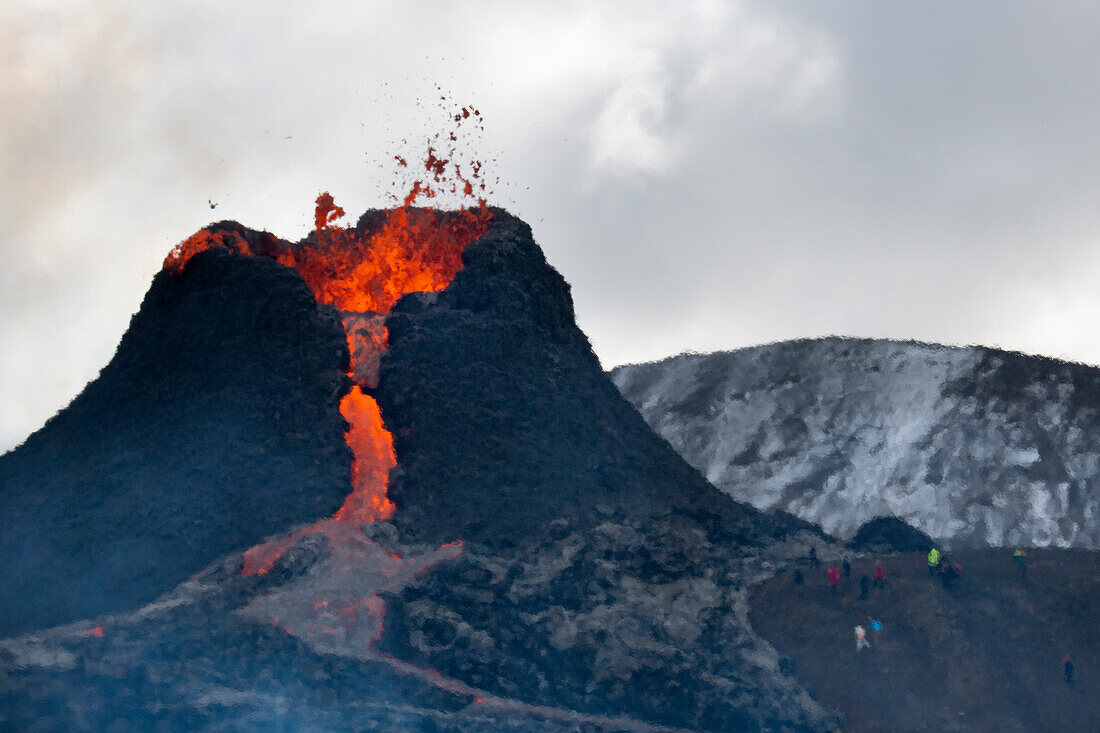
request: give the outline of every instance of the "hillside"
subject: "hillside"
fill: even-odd
[[[980,347],[954,348],[908,342],[830,338],[780,343],[722,353],[678,356],[655,363],[617,367],[611,379],[647,420],[692,466],[733,497],[762,509],[784,509],[844,538],[874,516],[897,515],[924,532],[952,546],[1033,546],[1100,547],[1100,368]]]
[[[1100,724],[1100,551],[1034,550],[1029,555],[1025,580],[1005,549],[952,552],[951,561],[962,563],[963,573],[948,592],[928,572],[924,554],[913,553],[855,558],[851,580],[841,580],[839,600],[830,593],[823,570],[800,566],[807,578],[804,585],[793,584],[793,568],[764,584],[751,595],[753,627],[777,647],[819,701],[844,714],[843,729],[855,733],[862,731],[1096,731]],[[858,623],[869,629],[871,616],[883,622],[878,644],[857,653],[853,629]],[[883,589],[872,588],[867,601],[860,601],[858,580],[863,573],[873,577],[875,561],[882,562],[887,583]],[[1061,659],[1068,653],[1075,666],[1074,684],[1065,684]]]
[[[300,521],[332,514],[348,491],[350,454],[343,438],[346,425],[335,398],[346,389],[347,346],[337,313],[317,303],[297,273],[269,260],[211,251],[196,257],[183,275],[159,272],[110,363],[82,393],[19,447],[0,458],[0,558],[5,572],[0,602],[0,636],[130,608],[152,601],[216,558]]]

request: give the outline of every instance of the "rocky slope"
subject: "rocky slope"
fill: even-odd
[[[346,383],[347,346],[336,312],[320,307],[297,273],[271,261],[213,251],[198,255],[182,275],[158,274],[111,361],[73,402],[18,448],[0,458],[0,562],[5,570],[0,603],[0,636],[139,606],[169,590],[218,557],[306,519],[332,514],[347,493],[350,455],[343,439],[345,424],[336,402]]]
[[[775,558],[805,553],[807,542],[825,543],[816,529],[784,513],[768,515],[734,502],[706,482],[649,429],[603,374],[587,340],[575,325],[567,283],[545,261],[526,225],[499,211],[489,232],[463,252],[464,267],[448,288],[434,296],[407,296],[389,317],[390,347],[383,359],[377,398],[395,438],[399,467],[389,491],[398,508],[394,523],[403,538],[424,543],[465,542],[460,558],[386,596],[388,612],[379,648],[499,696],[596,715],[624,716],[649,723],[706,730],[815,729],[830,725],[831,715],[807,697],[745,622],[743,593],[766,570],[765,554]]]
[[[689,463],[733,497],[763,509],[784,509],[845,538],[873,516],[897,515],[924,532],[953,546],[1016,545],[1100,547],[1100,368],[979,347],[953,348],[907,342],[829,338],[781,343],[708,355],[683,355],[654,363],[619,367],[612,372],[613,381],[644,417]]]
[[[607,729],[650,732],[655,728],[631,719],[608,720],[557,708],[539,708],[500,698],[368,650],[352,622],[336,637],[317,628],[288,628],[300,618],[285,598],[334,576],[331,548],[311,538],[300,543],[265,576],[239,575],[242,553],[227,555],[157,602],[130,613],[106,616],[13,639],[0,639],[0,730],[131,731],[433,731],[452,730],[492,732],[506,730],[545,732]],[[348,592],[368,593],[389,582],[375,569],[352,579],[340,576]],[[277,625],[260,619],[274,598],[286,604],[289,617]],[[400,549],[416,562],[413,548],[368,544],[364,552],[375,559]],[[338,626],[349,619],[327,619]]]

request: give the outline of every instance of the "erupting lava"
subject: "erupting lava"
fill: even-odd
[[[340,406],[341,412],[350,425],[346,439],[356,458],[352,466],[352,482],[354,489],[334,516],[336,520],[353,522],[359,524],[372,521],[376,518],[386,519],[392,516],[394,507],[385,494],[389,471],[397,465],[391,435],[385,428],[377,402],[371,397],[364,394],[357,384],[343,399]]]
[[[422,167],[427,175],[414,181],[401,206],[385,213],[384,217],[346,228],[335,223],[345,215],[327,191],[316,198],[315,229],[303,242],[294,245],[265,234],[243,233],[232,227],[211,225],[176,246],[165,259],[164,268],[179,274],[193,255],[215,246],[242,254],[270,257],[298,271],[319,301],[341,310],[351,356],[349,375],[356,384],[344,397],[339,408],[350,426],[345,437],[353,452],[352,491],[332,519],[355,526],[391,517],[395,508],[386,495],[388,473],[396,464],[391,434],[386,430],[376,401],[367,393],[377,385],[379,361],[388,344],[384,320],[397,299],[410,292],[436,292],[446,287],[460,269],[462,249],[486,232],[491,216],[483,197],[487,187],[480,178],[481,162],[473,161],[466,174],[454,159],[453,145],[444,156],[430,144]],[[325,522],[247,551],[242,574],[265,573],[302,534],[324,529]],[[414,206],[422,199],[432,199],[443,192],[462,197],[464,208],[448,212]],[[472,115],[480,125],[480,114],[465,107],[454,119],[459,123]],[[398,155],[398,163],[405,168],[408,164]]]

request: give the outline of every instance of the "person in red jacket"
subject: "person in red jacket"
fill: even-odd
[[[831,591],[834,596],[838,596],[838,585],[840,574],[840,567],[832,567],[827,570],[827,575],[831,590]]]
[[[874,587],[879,588],[884,587],[884,571],[880,562],[876,562],[875,571]]]

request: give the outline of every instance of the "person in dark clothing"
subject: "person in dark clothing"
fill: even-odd
[[[817,555],[816,548],[817,547],[811,546],[808,559],[810,566],[815,568],[820,566],[820,562]]]
[[[868,575],[863,575],[860,580],[860,587],[861,591],[860,596],[860,600],[866,600],[868,597],[870,586],[870,579]]]
[[[851,567],[850,556],[849,554],[845,554],[842,565],[843,567],[844,577],[847,579],[851,577]]]
[[[1073,684],[1073,678],[1074,666],[1068,654],[1063,657],[1064,673],[1066,684]]]
[[[884,571],[880,562],[876,562],[875,571],[874,587],[879,588],[884,587]]]
[[[954,565],[945,559],[941,564],[939,573],[943,589],[946,591],[951,591],[957,575]]]
[[[793,574],[793,581],[795,585],[802,585],[804,582],[804,575],[801,569],[796,569]]]

